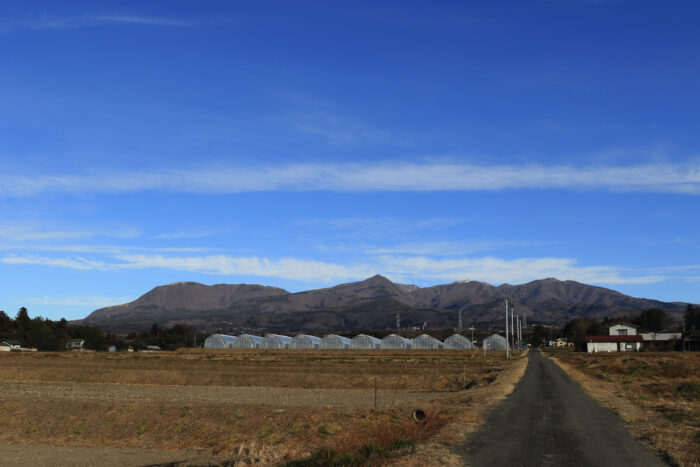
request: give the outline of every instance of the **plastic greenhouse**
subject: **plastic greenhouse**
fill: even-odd
[[[236,337],[228,335],[218,334],[213,334],[205,339],[204,348],[216,348],[220,349],[227,348],[231,348],[236,339]]]
[[[484,339],[483,344],[484,349],[489,350],[506,350],[507,347],[509,347],[505,338],[505,337],[501,336],[497,334],[494,334]]]
[[[318,349],[320,346],[321,339],[318,337],[302,334],[300,334],[292,338],[289,348],[294,349]]]
[[[412,349],[412,341],[406,338],[393,334],[391,334],[382,339],[380,348],[385,349]]]
[[[260,348],[273,349],[284,349],[289,348],[292,338],[285,336],[273,334],[267,334],[262,340]]]
[[[320,339],[320,343],[319,347],[322,349],[346,349],[350,348],[350,339],[338,335],[330,334]]]
[[[433,337],[426,334],[421,334],[412,340],[412,348],[417,349],[442,349],[444,346],[443,342]]]
[[[468,339],[464,336],[460,334],[455,334],[445,339],[444,344],[444,348],[446,349],[469,350],[478,348]]]
[[[260,348],[262,343],[263,338],[259,336],[252,335],[246,334],[241,334],[233,343],[232,348],[238,348],[251,349]]]
[[[351,339],[350,344],[350,348],[355,349],[379,349],[381,346],[381,340],[374,337],[363,334],[360,334]]]

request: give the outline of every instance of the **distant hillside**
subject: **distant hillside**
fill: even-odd
[[[632,314],[654,307],[663,309],[673,317],[679,320],[686,304],[630,297],[612,290],[571,281],[561,281],[551,278],[518,285],[505,284],[497,287],[483,282],[465,281],[423,288],[414,285],[396,284],[379,274],[363,281],[343,284],[328,288],[292,293],[279,288],[244,284],[208,286],[193,282],[181,282],[157,287],[131,303],[99,309],[80,321],[118,332],[142,330],[155,323],[165,327],[180,323],[211,331],[255,330],[259,332],[328,331],[394,328],[398,312],[403,326],[453,327],[457,325],[458,311],[462,310],[463,324],[490,325],[498,326],[504,314],[504,300],[508,299],[515,307],[517,313],[533,323],[560,325],[571,319],[585,317],[601,318]]]

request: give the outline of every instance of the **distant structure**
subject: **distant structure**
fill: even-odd
[[[381,340],[380,349],[412,349],[412,341],[401,336],[394,334],[390,334]]]
[[[319,349],[350,349],[350,339],[332,334],[330,334],[320,339]]]
[[[445,339],[444,346],[445,349],[462,350],[471,350],[476,349],[476,346],[466,337],[460,334],[455,334]]]
[[[426,334],[422,334],[413,339],[412,344],[413,344],[412,348],[417,349],[440,349],[444,348],[444,344],[439,340],[433,337]]]
[[[291,349],[319,349],[321,340],[319,337],[312,336],[310,335],[300,334],[291,339],[289,347]]]
[[[482,345],[485,350],[505,350],[509,349],[509,344],[505,337],[501,336],[497,334],[494,334],[484,339]]]
[[[231,348],[235,348],[250,349],[260,348],[262,343],[263,337],[247,334],[242,334],[236,338],[231,347]]]
[[[382,341],[372,336],[370,336],[363,334],[361,334],[356,336],[350,340],[350,349],[380,349]]]
[[[260,348],[273,349],[285,349],[289,348],[292,338],[285,336],[274,334],[268,334],[262,339],[261,343]]]
[[[219,348],[217,349],[233,348],[233,343],[237,338],[233,336],[221,334],[213,334],[205,339],[204,348]]]

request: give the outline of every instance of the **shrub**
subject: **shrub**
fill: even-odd
[[[700,399],[700,385],[695,382],[683,382],[676,388],[675,393],[679,396],[691,401],[694,400]]]

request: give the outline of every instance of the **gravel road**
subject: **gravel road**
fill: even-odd
[[[489,411],[483,427],[468,438],[467,443],[460,450],[466,465],[571,466],[632,465],[643,466],[666,466],[656,455],[648,451],[630,436],[619,417],[592,399],[554,363],[536,350],[529,353],[528,367],[525,374],[511,395],[503,402]]]
[[[238,405],[267,405],[279,407],[301,407],[305,406],[351,408],[371,408],[374,404],[374,392],[365,390],[340,390],[260,387],[172,386],[82,383],[29,382],[0,381],[0,398],[42,400],[60,399],[81,400],[154,401],[168,403],[192,402],[207,403],[222,403]],[[405,392],[377,391],[377,401],[380,408],[389,406],[393,402],[397,404],[414,401],[434,399],[446,394],[437,392]]]

